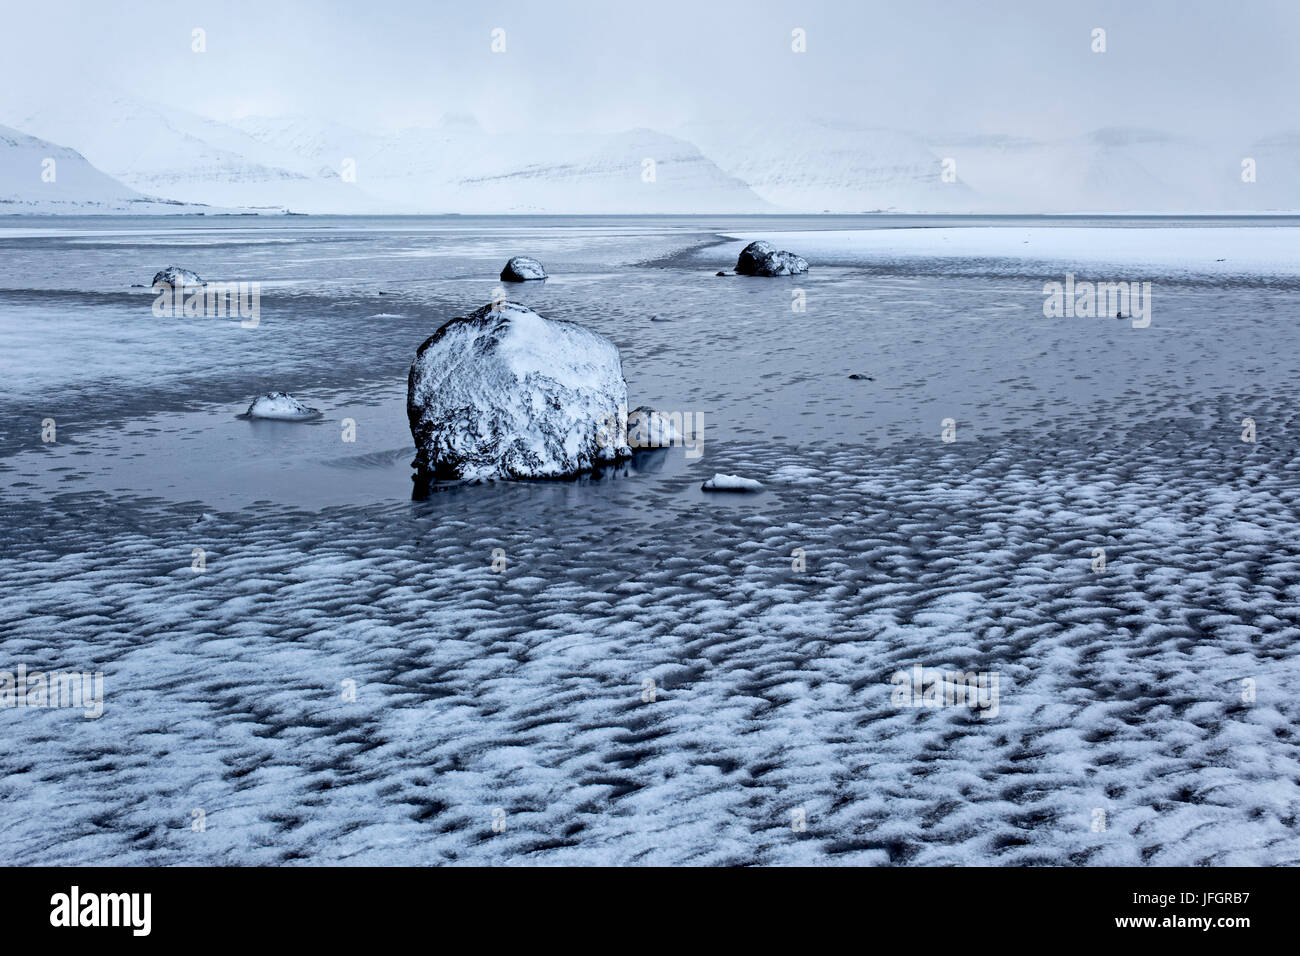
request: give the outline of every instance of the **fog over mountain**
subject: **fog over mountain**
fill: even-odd
[[[1277,0],[1250,0],[1230,7],[1214,3],[1074,3],[1066,10],[1033,3],[814,4],[796,9],[778,3],[657,4],[632,17],[589,3],[376,4],[137,3],[128,17],[89,2],[8,9],[0,45],[0,123],[81,153],[99,171],[142,193],[184,202],[311,212],[920,212],[1259,211],[1300,209],[1300,117],[1291,97],[1299,84],[1300,7]],[[5,177],[41,176],[9,156]],[[1255,182],[1242,181],[1245,161],[1254,160]]]

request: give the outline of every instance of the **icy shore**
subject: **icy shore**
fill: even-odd
[[[194,524],[175,508],[83,501],[73,522],[51,505],[25,510],[24,528],[0,549],[0,621],[9,658],[105,672],[105,711],[98,721],[65,710],[0,710],[0,830],[15,864],[535,863],[1300,864],[1295,824],[1300,624],[1300,507],[1293,439],[1249,448],[1233,434],[1160,422],[1096,444],[1063,431],[1049,447],[1033,433],[995,449],[933,445],[873,455],[869,478],[855,449],[727,451],[725,468],[768,477],[771,507],[743,518],[654,484],[637,487],[640,515],[631,519],[619,496],[590,496],[577,523],[560,484],[464,488],[413,510],[409,504],[302,515],[263,507]],[[999,674],[999,714],[983,720],[966,707],[896,708],[890,675],[917,666]],[[189,830],[193,809],[206,811],[206,833]],[[191,570],[192,548],[206,550],[206,571]],[[802,808],[808,830],[792,831],[791,811]],[[1106,571],[1095,572],[1093,548],[1107,549]],[[494,809],[506,812],[506,831],[493,833]],[[805,570],[792,567],[791,549],[804,549]]]

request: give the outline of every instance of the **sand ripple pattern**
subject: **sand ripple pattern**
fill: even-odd
[[[1187,416],[1127,426],[1098,439],[1062,424],[983,444],[926,442],[885,448],[714,445],[707,468],[761,478],[770,491],[740,504],[701,496],[697,477],[454,489],[424,502],[303,513],[264,507],[206,517],[173,504],[67,495],[40,502],[0,501],[11,536],[0,545],[0,665],[104,670],[107,707],[98,721],[71,710],[0,710],[0,840],[6,863],[244,864],[623,863],[662,864],[1300,864],[1300,703],[1300,479],[1285,400],[1210,401]],[[966,708],[895,709],[889,675],[915,665],[1001,674],[1000,714],[983,720]],[[1246,445],[1232,423],[1247,403],[1272,437]],[[1092,548],[1107,549],[1107,571],[1092,572]],[[206,549],[207,571],[191,571],[192,548]],[[492,549],[505,549],[506,571],[492,572]],[[191,829],[193,808],[206,811],[206,832]],[[806,571],[792,569],[792,549],[806,550]],[[356,681],[357,702],[342,699],[342,681]],[[1254,703],[1241,698],[1245,678],[1258,687]],[[806,812],[806,830],[792,828],[792,810]]]

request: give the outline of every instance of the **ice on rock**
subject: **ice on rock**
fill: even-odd
[[[170,265],[154,275],[151,286],[155,287],[161,284],[170,286],[174,288],[184,286],[201,286],[205,284],[201,277],[195,272],[172,265]]]
[[[626,443],[627,390],[618,349],[611,341],[574,323],[549,319],[515,302],[489,304],[466,317],[451,319],[420,346],[409,373],[407,409],[417,453],[415,463],[424,478],[479,480],[569,477],[632,454]]]
[[[533,280],[540,280],[548,278],[543,265],[536,259],[525,256],[515,256],[509,260],[499,276],[502,281],[519,282]]]
[[[258,397],[250,405],[246,414],[248,418],[290,421],[308,420],[320,417],[319,410],[308,407],[286,392],[273,392]]]
[[[682,441],[683,437],[677,423],[682,420],[679,414],[676,421],[648,406],[640,406],[629,413],[627,420],[628,445],[635,449],[657,448],[666,447]]]
[[[702,490],[711,491],[757,492],[762,490],[762,484],[755,480],[739,476],[717,473],[712,478],[705,481],[701,486]]]
[[[805,259],[787,251],[778,251],[771,243],[764,240],[756,240],[745,247],[739,255],[735,269],[736,274],[752,276],[784,276],[800,274],[808,271],[809,265]]]

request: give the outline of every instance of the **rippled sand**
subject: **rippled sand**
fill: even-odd
[[[536,309],[587,323],[620,343],[633,400],[705,414],[705,455],[690,461],[677,448],[595,481],[447,488],[411,501],[401,376],[423,334],[494,284],[472,276],[512,243],[500,237],[475,261],[458,246],[421,259],[427,280],[403,272],[431,239],[385,237],[355,269],[389,276],[393,297],[322,275],[320,288],[267,294],[263,340],[223,333],[134,326],[140,342],[166,355],[80,372],[57,361],[0,404],[0,668],[103,670],[106,705],[98,721],[73,710],[0,709],[0,834],[12,863],[876,863],[1297,864],[1300,517],[1294,402],[1298,329],[1294,293],[1282,279],[1158,285],[1153,328],[1042,317],[1041,276],[1005,265],[956,277],[918,263],[883,276],[868,263],[816,269],[807,279],[808,312],[790,312],[792,282],[714,278],[735,244],[692,232],[604,259],[563,229],[523,249],[568,278],[528,292]],[[141,317],[126,291],[52,290],[5,274],[2,322],[57,332],[60,314],[82,307],[82,340],[108,340]],[[999,674],[999,712],[894,706],[891,675],[917,666]],[[258,434],[235,417],[269,370],[328,420]],[[706,495],[698,484],[716,471],[761,479],[761,495]],[[178,255],[125,246],[99,250],[104,272]],[[43,415],[65,420],[58,447],[39,447]],[[265,250],[223,249],[255,275]],[[343,445],[336,424],[355,417],[359,441]],[[1241,442],[1242,418],[1255,419],[1258,442]],[[956,420],[956,442],[940,441],[941,418]]]

